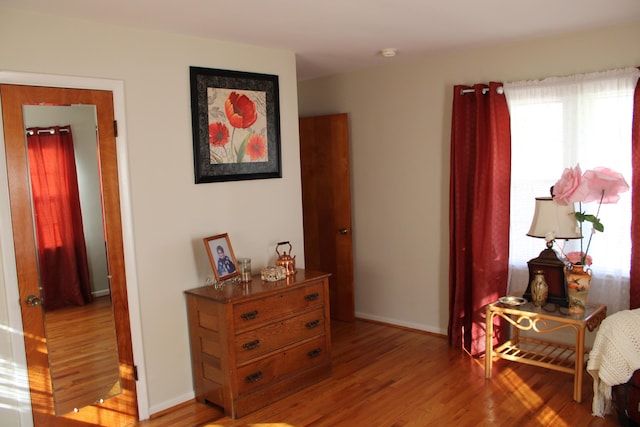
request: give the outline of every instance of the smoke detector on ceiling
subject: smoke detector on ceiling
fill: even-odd
[[[396,56],[397,52],[397,49],[395,48],[384,48],[386,49],[382,49],[379,53],[382,57],[389,58]]]

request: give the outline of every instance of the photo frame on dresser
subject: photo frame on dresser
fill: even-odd
[[[277,75],[262,74],[229,70],[214,69],[190,66],[191,103],[195,180],[195,184],[213,182],[275,178],[282,178],[281,165],[281,142],[279,100],[279,81]]]
[[[206,237],[203,239],[210,263],[216,279],[216,281],[222,281],[239,275],[237,260],[234,253],[227,233]]]

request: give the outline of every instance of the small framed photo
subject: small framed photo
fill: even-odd
[[[217,281],[225,280],[236,276],[240,274],[237,268],[237,262],[227,233],[207,237],[203,239],[210,262]]]
[[[211,182],[277,178],[281,177],[281,158],[279,96],[278,75],[272,75],[196,67],[191,66],[190,71],[192,123],[195,175],[195,184]]]

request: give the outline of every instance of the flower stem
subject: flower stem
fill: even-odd
[[[229,148],[228,155],[230,162],[235,162],[238,160],[234,158],[236,157],[236,153],[234,143],[234,139],[236,128],[235,130],[235,126],[232,131],[231,139],[230,143],[228,147]]]
[[[586,259],[590,246],[591,240],[595,232],[595,230],[592,225],[591,233],[587,244],[586,251],[583,253],[582,262],[583,265],[586,265]],[[596,214],[596,219],[599,218],[599,213],[604,195],[605,192],[603,188],[601,195],[601,196]],[[581,241],[581,250],[582,248],[582,239]],[[582,224],[581,222],[581,226],[582,228]]]
[[[582,239],[583,233],[583,221],[579,221],[580,225],[580,237],[581,235],[580,244],[580,253],[583,254],[582,256],[583,256],[581,261],[584,263],[586,258],[584,255],[583,246],[583,237]],[[579,202],[579,210],[582,214],[582,202]]]

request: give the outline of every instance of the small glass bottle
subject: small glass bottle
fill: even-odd
[[[531,294],[531,298],[533,305],[537,307],[541,307],[545,305],[547,301],[548,295],[548,286],[544,278],[544,272],[540,270],[534,271],[534,277],[530,285]]]
[[[251,259],[249,258],[239,258],[238,261],[239,266],[239,270],[242,282],[249,282],[252,280],[251,263]]]

